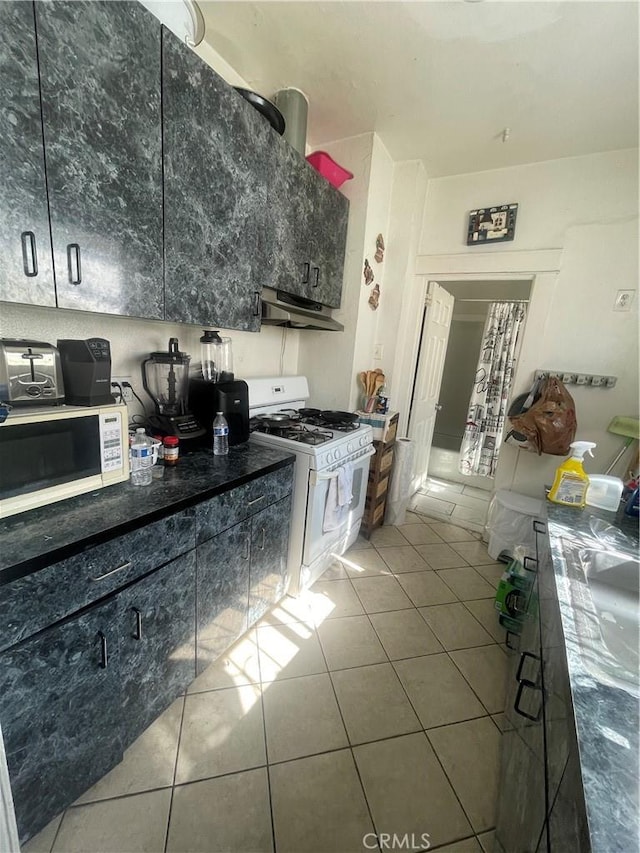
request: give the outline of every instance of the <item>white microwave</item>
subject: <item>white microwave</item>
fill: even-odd
[[[0,518],[6,517],[110,485],[127,480],[129,475],[129,452],[127,406],[115,405],[84,407],[67,406],[13,410],[0,426]]]

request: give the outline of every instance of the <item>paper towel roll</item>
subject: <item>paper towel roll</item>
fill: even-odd
[[[410,497],[411,483],[412,479],[414,450],[412,441],[407,438],[401,438],[396,441],[394,448],[394,463],[388,495],[384,523],[392,525],[403,524]]]

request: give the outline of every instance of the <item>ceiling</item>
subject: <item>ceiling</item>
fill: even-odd
[[[371,2],[253,2],[198,0],[206,22],[205,40],[257,91],[270,98],[280,88],[295,86],[309,98],[308,143],[315,148],[335,139],[376,131],[394,160],[422,159],[430,177],[463,173],[638,146],[638,4],[634,2],[543,2],[468,2],[452,0],[445,2]],[[508,141],[503,141],[503,129],[509,128]]]

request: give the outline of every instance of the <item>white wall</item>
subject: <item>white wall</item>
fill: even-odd
[[[110,341],[112,353],[112,376],[130,376],[135,390],[150,408],[152,403],[142,388],[141,375],[141,362],[150,352],[167,349],[169,337],[178,337],[181,350],[190,354],[194,362],[199,361],[201,326],[142,320],[58,309],[0,303],[0,337],[29,338],[54,343],[59,338],[73,338],[104,337]],[[221,330],[221,334],[230,336],[233,344],[234,371],[237,378],[280,374],[281,352],[284,330],[265,326],[260,333],[253,333]],[[295,373],[297,369],[299,332],[286,330],[283,373]],[[131,404],[131,411],[137,413],[141,408],[135,402]]]
[[[593,472],[604,470],[622,440],[606,433],[606,426],[615,414],[638,415],[638,347],[637,294],[632,313],[613,312],[617,289],[638,289],[638,151],[632,149],[431,180],[428,186],[420,248],[422,269],[428,267],[428,256],[463,255],[498,257],[503,251],[562,249],[562,266],[556,278],[547,274],[535,278],[513,395],[526,390],[536,367],[618,375],[618,386],[612,390],[570,387],[576,403],[580,438],[598,441],[598,458],[586,466]],[[465,246],[465,230],[468,211],[480,206],[518,201],[519,209],[515,241],[486,248]],[[504,447],[496,476],[496,487],[511,487],[524,493],[539,495],[543,483],[548,482],[560,459],[552,457],[539,457]],[[456,271],[456,261],[451,257],[451,271]],[[485,279],[491,273],[484,267]]]

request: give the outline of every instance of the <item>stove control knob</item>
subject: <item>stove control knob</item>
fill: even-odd
[[[361,447],[367,446],[366,445],[369,443],[366,437],[361,437],[359,441]]]
[[[333,458],[333,454],[330,452],[328,452],[326,458],[326,462],[327,464],[331,462]]]
[[[337,447],[334,453],[334,459],[337,461],[341,458],[342,454],[342,449]]]
[[[349,442],[347,445],[347,451],[348,453],[352,453],[354,451],[354,447],[353,443]]]

